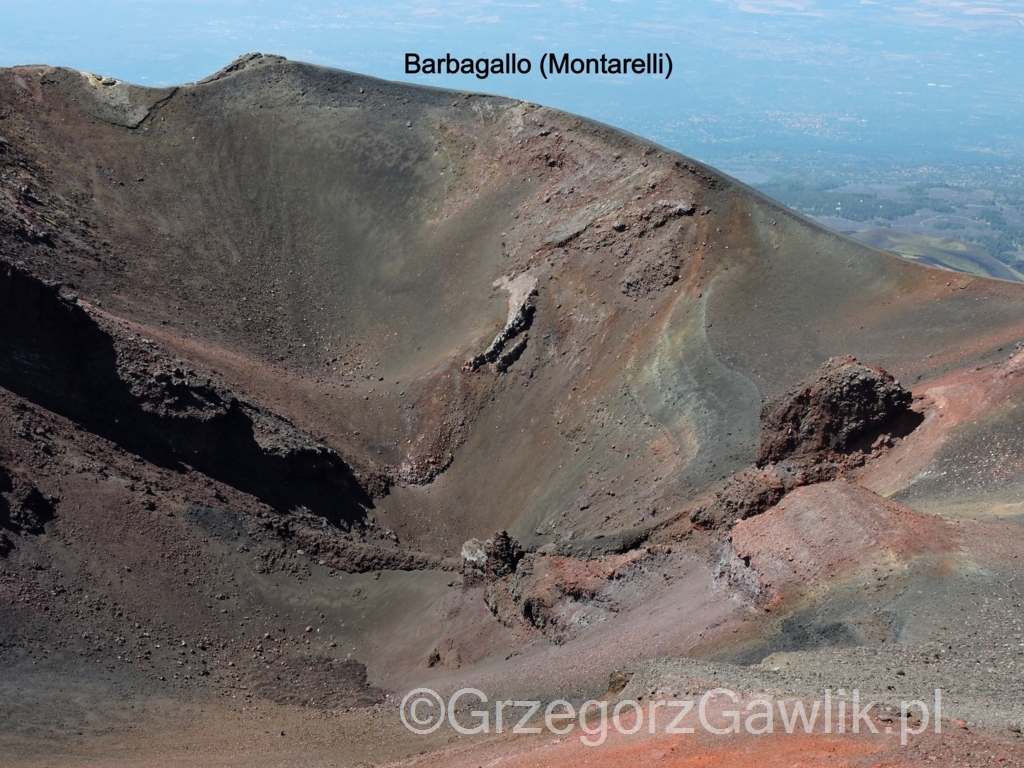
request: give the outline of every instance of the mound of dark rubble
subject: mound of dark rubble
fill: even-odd
[[[471,539],[464,543],[461,554],[461,568],[466,583],[491,582],[513,573],[524,556],[524,551],[520,543],[502,529],[486,540]]]
[[[762,434],[756,465],[733,476],[724,487],[692,507],[689,520],[699,527],[715,529],[728,528],[737,521],[759,514],[775,504],[796,487],[834,479],[846,470],[862,465],[870,455],[886,449],[919,423],[919,416],[911,410],[912,394],[887,372],[878,367],[867,367],[851,357],[830,358],[812,377],[764,405],[760,414]]]
[[[822,366],[814,377],[766,404],[760,414],[762,434],[757,464],[761,466],[785,460],[812,462],[839,454],[847,454],[859,447],[867,436],[876,437],[885,426],[908,413],[912,400],[912,394],[888,373],[879,367],[867,367],[851,357],[832,358]]]

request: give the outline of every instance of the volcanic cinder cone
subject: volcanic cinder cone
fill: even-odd
[[[136,742],[156,761],[200,740],[215,754],[278,755],[296,730],[310,760],[381,761],[447,748],[448,730],[417,738],[400,727],[396,700],[417,684],[449,692],[468,684],[507,699],[603,696],[615,670],[612,698],[699,681],[793,692],[855,686],[895,702],[947,687],[946,714],[995,733],[1024,718],[1016,668],[1022,497],[1024,286],[925,268],[827,231],[709,167],[612,128],[518,100],[399,84],[255,54],[198,83],[154,91],[75,70],[32,65],[0,71],[0,499],[0,747],[25,760],[54,753],[108,757]],[[480,752],[435,754],[438,764],[470,763],[527,742],[498,741]],[[323,711],[344,719],[348,735],[332,742]],[[876,761],[888,741],[844,745]],[[579,756],[549,744],[548,764],[571,764]],[[948,735],[933,742],[956,756],[968,737]]]

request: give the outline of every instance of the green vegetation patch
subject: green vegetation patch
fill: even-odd
[[[814,182],[799,178],[787,177],[774,180],[759,186],[760,191],[805,215],[820,217],[839,217],[853,221],[868,221],[876,219],[890,220],[913,214],[925,207],[940,213],[954,211],[953,207],[943,201],[923,197],[906,200],[883,199],[871,194],[858,195],[830,191],[828,182]]]
[[[992,188],[990,197],[959,204],[931,196],[930,191],[941,187],[968,194],[979,187],[957,187],[932,181],[906,184],[899,189],[908,197],[901,199],[885,199],[871,193],[861,194],[835,191],[835,187],[852,182],[836,178],[814,181],[798,175],[787,175],[757,186],[761,191],[802,214],[819,218],[832,217],[857,222],[870,222],[880,228],[890,227],[898,219],[927,211],[942,214],[955,214],[958,218],[943,218],[926,225],[936,230],[963,230],[962,242],[971,246],[972,254],[983,254],[1011,267],[1014,274],[1024,271],[1021,255],[1024,250],[1024,226],[1007,222],[1007,215],[1024,212],[1024,196],[1018,189]],[[991,274],[989,267],[980,265],[972,258],[968,263],[933,250],[928,255],[903,253],[907,257],[927,261],[935,260],[943,266],[961,271]],[[1000,276],[1010,279],[1017,279],[1004,274]]]

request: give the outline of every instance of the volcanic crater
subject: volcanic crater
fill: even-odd
[[[605,125],[514,99],[406,85],[253,53],[200,82],[154,90],[67,68],[29,66],[0,70],[0,734],[0,747],[15,765],[41,759],[157,763],[199,741],[218,760],[475,765],[488,759],[574,765],[580,754],[554,741],[416,737],[402,730],[396,710],[404,692],[422,684],[446,693],[468,685],[508,698],[617,697],[706,682],[786,696],[847,685],[887,705],[943,687],[947,735],[921,737],[912,758],[881,736],[833,743],[847,764],[966,759],[973,748],[1021,765],[1021,541],[1024,500],[1024,286],[919,266],[824,229],[710,167]],[[586,756],[612,764],[668,742],[655,736]],[[695,740],[689,752],[728,761],[721,744]],[[765,759],[792,759],[788,741]]]

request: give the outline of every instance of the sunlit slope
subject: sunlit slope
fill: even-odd
[[[832,356],[850,354],[919,388],[952,371],[1004,358],[1007,346],[1024,336],[1024,294],[1019,287],[914,265],[821,228],[714,170],[629,135],[559,112],[506,99],[401,85],[270,57],[248,58],[202,82],[160,92],[110,85],[69,69],[27,68],[3,74],[7,132],[32,149],[43,202],[10,204],[11,215],[71,221],[50,246],[24,244],[25,255],[40,275],[73,283],[82,296],[160,336],[160,341],[321,438],[353,463],[377,497],[375,514],[406,544],[454,554],[465,539],[505,526],[528,542],[589,540],[652,524],[752,462],[759,438],[758,412],[765,397],[776,395]],[[524,275],[530,318],[499,350],[509,364],[466,365],[485,351],[520,304],[509,308],[509,281]]]
[[[1001,279],[1019,281],[1024,280],[1024,275],[981,250],[954,239],[930,237],[916,233],[890,229],[877,229],[858,233],[856,238],[874,247],[890,251],[912,260],[953,271]]]

